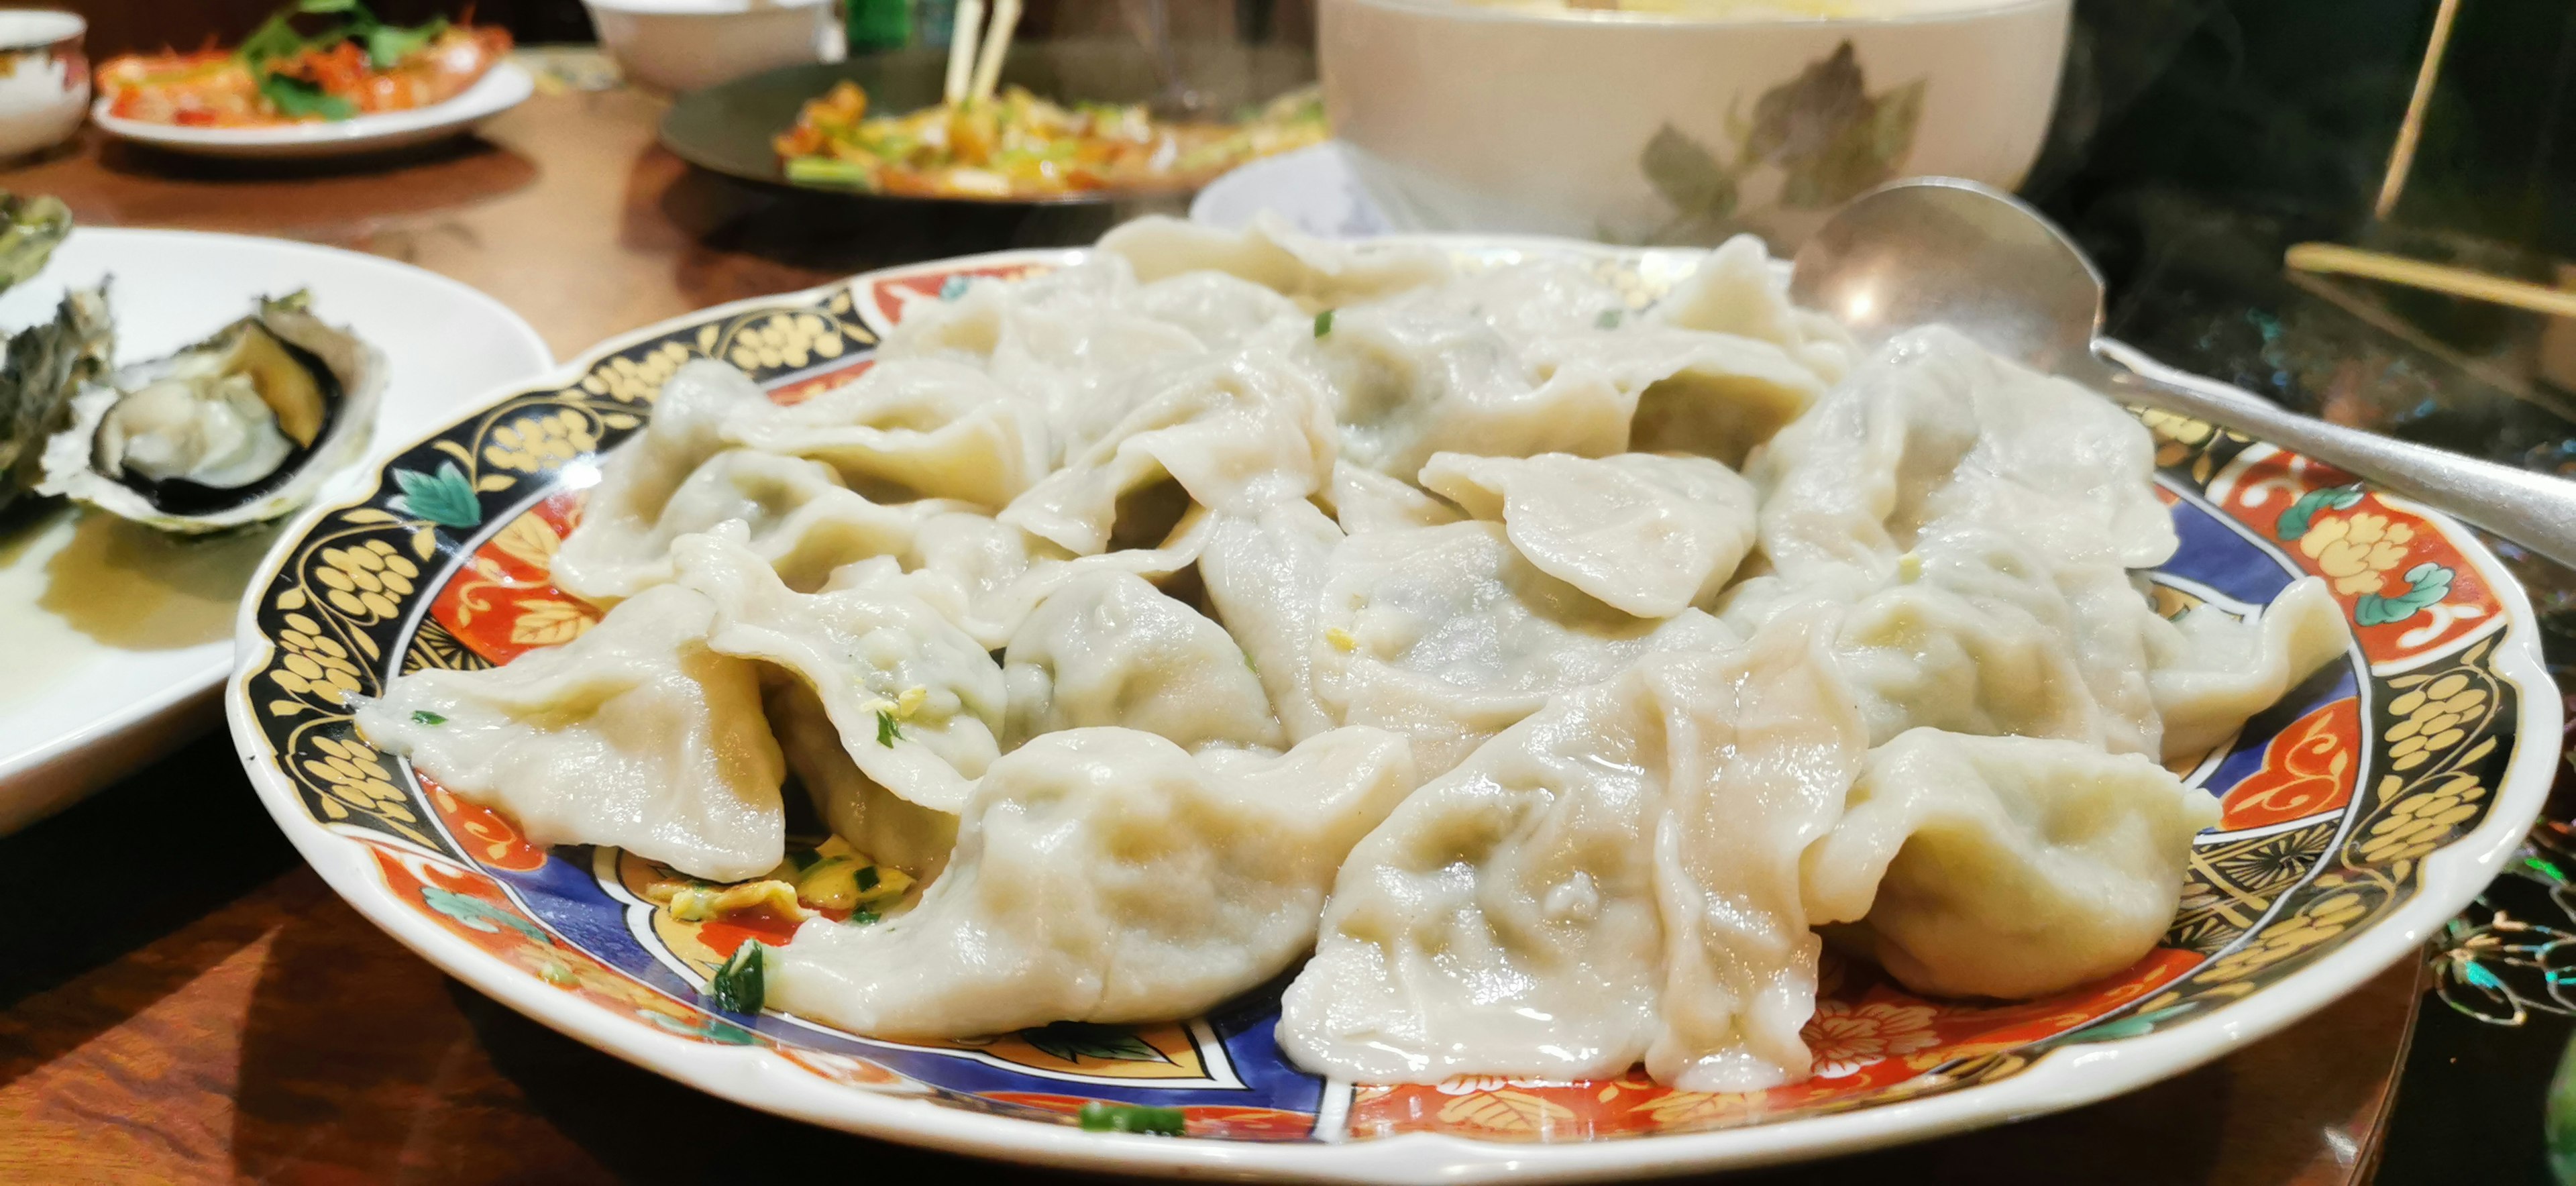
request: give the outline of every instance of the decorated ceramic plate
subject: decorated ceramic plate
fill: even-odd
[[[204,156],[247,158],[310,158],[374,152],[424,143],[467,132],[479,122],[518,105],[534,94],[534,77],[517,63],[503,60],[463,92],[444,102],[411,110],[362,115],[343,120],[235,128],[186,127],[118,117],[110,112],[111,99],[103,96],[93,105],[93,121],[114,136],[165,150]]]
[[[641,892],[661,871],[611,848],[534,848],[501,816],[455,798],[357,737],[342,698],[419,667],[482,668],[581,634],[595,612],[549,584],[550,558],[581,510],[599,456],[649,419],[660,382],[691,357],[722,358],[754,374],[785,402],[862,365],[911,297],[953,294],[964,277],[1060,268],[1079,253],[1022,251],[882,272],[799,294],[720,307],[612,342],[540,383],[512,389],[386,461],[372,491],[320,514],[270,553],[239,618],[241,669],[228,688],[229,719],[254,779],[278,822],[341,895],[436,966],[563,1032],[668,1076],[745,1104],[852,1132],[989,1156],[1108,1170],[1398,1182],[1647,1175],[1821,1156],[2073,1107],[2181,1072],[2291,1023],[2409,954],[2492,878],[2538,811],[2552,775],[2560,715],[2525,598],[2488,552],[2458,525],[2294,455],[2184,419],[2149,417],[2182,550],[2152,580],[2160,606],[2253,614],[2297,577],[2324,576],[2354,624],[2355,648],[2187,771],[2221,806],[2223,824],[2198,839],[2179,916],[2161,945],[2124,972],[2049,999],[2003,1005],[1913,997],[1864,964],[1829,962],[1807,1039],[1820,1067],[1814,1080],[1758,1093],[1712,1094],[1666,1089],[1638,1075],[1581,1083],[1462,1079],[1425,1087],[1320,1080],[1293,1067],[1273,1043],[1277,985],[1190,1020],[1139,1026],[1057,1024],[970,1042],[900,1043],[861,1038],[788,1015],[727,1012],[704,995],[713,969],[745,941],[785,942],[785,927],[680,920]],[[1592,249],[1596,262],[1642,306],[1699,257]],[[1086,1132],[1076,1116],[1089,1100],[1177,1108],[1186,1136]],[[1538,248],[1445,241],[1492,258]]]

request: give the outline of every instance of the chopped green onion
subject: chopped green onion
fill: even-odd
[[[790,851],[787,855],[787,859],[800,874],[810,870],[821,858],[819,853],[811,849]]]
[[[865,189],[874,189],[873,173],[866,165],[831,157],[803,156],[787,159],[784,169],[787,179],[795,182],[854,186]]]
[[[854,876],[855,883],[857,890],[863,893],[875,889],[881,880],[878,870],[873,866],[867,866],[858,870]]]
[[[866,925],[878,922],[881,917],[876,911],[864,909],[858,909],[852,911],[844,921],[844,925]]]
[[[1607,330],[1616,328],[1620,325],[1623,315],[1623,310],[1612,309],[1603,311],[1596,319],[1596,328]]]
[[[1173,1136],[1185,1135],[1186,1117],[1181,1109],[1105,1103],[1100,1101],[1089,1101],[1082,1106],[1077,1115],[1078,1125],[1087,1132],[1121,1132]]]
[[[745,942],[712,976],[706,996],[709,1004],[721,1011],[756,1014],[762,1009],[765,998],[765,946],[757,941]]]
[[[1327,309],[1317,314],[1313,322],[1313,336],[1319,339],[1328,335],[1332,331],[1335,310]]]
[[[425,710],[416,710],[411,715],[411,719],[416,723],[429,726],[437,726],[446,723],[447,718],[437,713]]]
[[[883,747],[892,748],[901,735],[894,718],[888,711],[879,710],[876,714],[878,724],[877,733],[877,741]]]

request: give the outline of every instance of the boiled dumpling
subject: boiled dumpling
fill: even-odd
[[[2353,642],[2344,614],[2320,577],[2306,577],[2286,587],[2254,622],[2239,621],[2203,605],[2168,627],[2159,620],[2150,645],[2156,656],[2147,680],[2164,729],[2161,753],[2166,760],[2190,760],[2210,750],[2313,673],[2344,655]]]
[[[1862,940],[1879,963],[1910,989],[1937,995],[2025,999],[2059,992],[2127,968],[2148,952],[2172,925],[2195,834],[2217,822],[2217,802],[2142,755],[2110,755],[2083,744],[2034,738],[1972,737],[1917,729],[1872,752],[1832,833],[1805,854],[1807,896],[1818,922],[1860,920]]]
[[[1668,618],[1710,598],[1733,572],[1753,542],[1755,508],[1752,488],[1725,466],[1703,458],[1632,454],[1590,460],[1557,453],[1521,459],[1438,454],[1421,472],[1421,483],[1481,519],[1501,521],[1513,546],[1536,567],[1615,608],[1639,617]]]
[[[372,743],[411,762],[461,798],[505,811],[535,844],[581,843],[617,846],[699,878],[735,880],[759,876],[777,865],[783,856],[782,759],[762,717],[757,664],[712,651],[705,642],[717,610],[703,594],[665,585],[621,603],[583,635],[563,646],[530,651],[502,668],[468,672],[428,668],[394,679],[382,698],[358,705],[356,724]]]
[[[1663,961],[1652,852],[1663,787],[1661,716],[1642,677],[1632,675],[1568,693],[1491,739],[1453,770],[1422,787],[1350,853],[1335,883],[1314,956],[1286,991],[1276,1038],[1293,1061],[1313,1072],[1365,1082],[1437,1082],[1460,1073],[1579,1078],[1623,1075],[1641,1057],[1656,1031]]]
[[[943,869],[955,841],[958,819],[952,813],[918,805],[892,793],[859,769],[815,692],[793,676],[773,675],[764,681],[763,706],[786,763],[831,831],[875,863],[898,868],[920,881],[929,881]]]
[[[999,508],[1037,482],[1053,460],[1043,413],[975,369],[947,361],[891,359],[878,362],[854,380],[791,406],[758,409],[729,418],[721,430],[729,442],[768,453],[815,458],[836,468],[845,480],[863,489],[875,487]]]
[[[1490,456],[1525,456],[1554,451],[1597,457],[1626,450],[1638,392],[1622,388],[1598,367],[1568,364],[1543,373],[1491,326],[1423,301],[1400,300],[1339,310],[1312,349],[1316,367],[1330,386],[1344,456],[1386,473],[1409,478],[1436,452],[1448,451]]]
[[[1041,735],[1071,728],[1115,726],[1150,732],[1194,751],[1210,745],[1280,748],[1285,738],[1260,684],[1241,650],[1221,627],[1132,574],[1103,569],[1075,576],[1041,603],[1010,642],[1003,664],[1008,701],[1004,748],[1013,748]]]
[[[879,555],[899,555],[911,547],[926,517],[967,508],[967,504],[933,499],[883,506],[847,488],[831,468],[819,462],[732,448],[706,459],[672,492],[649,525],[630,515],[598,520],[586,515],[575,533],[577,554],[570,543],[556,561],[557,583],[595,603],[608,604],[673,579],[671,543],[683,535],[708,532],[727,522],[740,523],[747,546],[769,564],[792,589],[815,590],[841,565]]]
[[[1692,453],[1735,465],[1820,399],[1827,385],[1774,344],[1754,339],[1653,325],[1640,326],[1543,340],[1532,345],[1527,356],[1549,376],[1565,371],[1603,376],[1627,397],[1633,409],[1624,447],[1640,451]]]
[[[901,573],[890,557],[845,567],[820,594],[798,594],[739,544],[720,535],[686,536],[673,546],[681,585],[702,594],[715,605],[708,645],[715,652],[774,665],[800,679],[817,694],[852,759],[871,779],[915,805],[954,814],[978,777],[996,755],[1005,701],[1001,672],[983,648],[900,583]]]
[[[1319,698],[1316,674],[1323,592],[1334,552],[1344,537],[1339,527],[1307,500],[1291,498],[1251,514],[1212,516],[1198,564],[1209,602],[1225,629],[1244,649],[1291,741],[1302,741],[1338,723]]]
[[[1327,569],[1311,656],[1314,694],[1333,721],[1393,729],[1411,737],[1425,774],[1443,773],[1486,738],[1539,709],[1551,695],[1610,677],[1650,650],[1716,648],[1732,643],[1734,635],[1705,613],[1691,609],[1667,620],[1642,619],[1613,608],[1536,567],[1508,542],[1502,524],[1477,521],[1351,536],[1336,546]]]
[[[1336,435],[1322,392],[1298,369],[1257,352],[1194,370],[1134,410],[1112,431],[1011,504],[999,517],[1078,555],[1098,554],[1112,545],[1131,509],[1121,504],[1168,480],[1197,505],[1220,511],[1250,511],[1282,499],[1303,497],[1324,485],[1335,461]]]
[[[768,396],[742,372],[720,361],[698,360],[682,365],[663,386],[646,427],[601,460],[598,481],[585,496],[580,523],[566,537],[553,561],[552,580],[565,591],[605,604],[632,595],[651,582],[633,572],[644,541],[654,539],[672,499],[707,460],[725,448],[721,427],[736,414],[769,406]]]
[[[1458,507],[1433,496],[1403,480],[1344,460],[1337,461],[1328,490],[1322,493],[1328,499],[1333,517],[1344,533],[1351,534],[1382,530],[1444,525],[1464,518]]]
[[[947,513],[928,519],[901,560],[904,584],[989,650],[1002,650],[1041,600],[1079,574],[1107,571],[1126,572],[1157,581],[1191,566],[1205,542],[1210,517],[1187,513],[1158,547],[1125,549],[1081,557],[1013,525],[979,514]]]
[[[1412,767],[1402,739],[1369,729],[1332,730],[1277,756],[1221,749],[1194,757],[1164,738],[1131,729],[1085,728],[1045,735],[995,762],[974,790],[950,865],[911,912],[866,927],[810,921],[774,959],[767,984],[772,1006],[880,1038],[968,1037],[1063,1021],[1118,1023],[1192,1016],[1276,975],[1308,948],[1328,885],[1344,854],[1413,787]]]
[[[1761,544],[1774,570],[1793,583],[1835,579],[1841,570],[1859,569],[1883,584],[1920,533],[1937,521],[1976,526],[2021,540],[2049,565],[2087,563],[2139,569],[2163,563],[2179,545],[2169,513],[2153,492],[2153,442],[2141,424],[2110,402],[2063,379],[2043,376],[1989,353],[1951,330],[1935,327],[1901,334],[1812,413],[1780,433],[1745,471],[1763,497]]]
[[[1658,1030],[1643,1059],[1657,1082],[1692,1091],[1756,1091],[1809,1077],[1811,1060],[1800,1031],[1813,1012],[1820,943],[1809,927],[1817,920],[1800,884],[1800,855],[1836,825],[1868,741],[1828,650],[1831,616],[1817,613],[1776,621],[1744,647],[1720,658],[1677,656],[1646,669],[1665,713],[1666,798],[1652,846],[1665,953]]]
[[[1778,345],[1825,384],[1840,382],[1851,368],[1854,348],[1849,336],[1831,317],[1790,304],[1783,277],[1776,271],[1765,245],[1757,236],[1742,234],[1729,239],[1705,257],[1694,271],[1646,313],[1649,323],[1751,338]]]
[[[1137,219],[1109,232],[1099,241],[1099,252],[1128,261],[1137,277],[1148,282],[1199,271],[1220,271],[1288,296],[1307,310],[1330,309],[1434,283],[1451,275],[1450,263],[1435,249],[1393,243],[1356,245],[1314,238],[1296,232],[1279,216],[1265,212],[1243,231],[1222,230],[1158,215]]]

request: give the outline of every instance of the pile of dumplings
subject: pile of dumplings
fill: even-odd
[[[787,407],[720,362],[691,362],[670,379],[645,430],[607,458],[552,575],[607,613],[579,639],[485,672],[417,671],[357,712],[365,736],[544,842],[612,845],[713,882],[765,877],[782,862],[789,776],[845,843],[928,887],[881,921],[808,920],[768,961],[769,1006],[888,1040],[977,1036],[1061,1021],[1125,1023],[1193,1016],[1305,963],[1285,992],[1278,1042],[1304,1068],[1366,1082],[1433,1082],[1465,1073],[1578,1079],[1646,1070],[1687,1090],[1749,1090],[1806,1079],[1820,946],[1830,938],[1924,994],[2027,999],[2125,969],[2169,929],[2194,835],[2215,822],[2214,802],[2167,770],[2208,750],[2351,645],[2339,608],[2314,578],[2293,584],[2259,617],[2152,611],[2142,576],[2178,547],[2142,425],[2105,399],[1926,326],[1863,356],[1831,322],[1789,305],[1760,242],[1736,239],[1643,309],[1587,258],[1460,261],[1421,245],[1314,242],[1268,224],[1238,234],[1152,219],[1118,228],[1080,265],[915,302],[855,380]]]

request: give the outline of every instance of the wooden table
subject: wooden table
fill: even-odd
[[[990,1172],[971,1161],[816,1130],[716,1101],[577,1045],[449,980],[364,922],[300,863],[257,804],[224,738],[210,736],[56,818],[0,843],[0,900],[12,903],[20,955],[0,966],[0,1181],[577,1182],[616,1180],[925,1181]],[[481,287],[526,315],[562,358],[612,334],[706,305],[801,287],[884,263],[1090,235],[1097,227],[1055,215],[971,220],[856,214],[847,206],[749,190],[693,171],[652,144],[660,102],[631,91],[554,91],[491,123],[483,140],[364,170],[227,166],[151,156],[91,141],[56,159],[0,174],[0,187],[59,193],[88,224],[161,225],[276,235],[349,247],[408,261]],[[1730,1181],[1875,1184],[1895,1180],[2324,1186],[2365,1181],[2421,993],[2410,964],[2286,1032],[2212,1066],[2110,1103],[2003,1129]],[[105,880],[141,908],[112,917],[86,909],[82,887]]]

